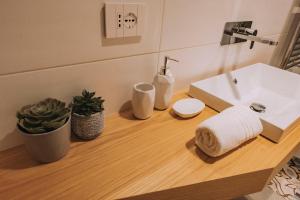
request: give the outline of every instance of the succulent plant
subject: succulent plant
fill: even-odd
[[[80,115],[89,116],[95,113],[101,112],[104,110],[103,105],[104,99],[103,101],[102,97],[93,97],[95,96],[95,92],[90,92],[86,90],[83,90],[82,92],[82,96],[77,96],[73,97],[73,101],[71,104],[72,109],[72,113],[75,113]]]
[[[48,98],[38,103],[25,106],[21,108],[21,110],[17,112],[18,126],[24,131],[28,133],[34,134],[38,134],[52,131],[64,125],[68,119],[70,115],[70,108],[66,107],[65,103],[53,98]]]

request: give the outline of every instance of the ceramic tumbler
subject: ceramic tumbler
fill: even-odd
[[[152,113],[153,113],[155,97],[155,88],[152,84],[146,83],[138,83],[134,85],[133,90],[132,102],[133,112],[134,116],[139,119],[146,119],[150,117],[151,117]]]

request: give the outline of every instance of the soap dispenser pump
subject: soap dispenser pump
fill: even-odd
[[[155,87],[155,102],[154,107],[159,110],[164,110],[168,108],[173,95],[173,91],[175,80],[170,70],[168,65],[169,61],[172,61],[179,62],[178,60],[171,58],[167,55],[164,60],[164,64],[157,75],[156,75],[154,79],[153,84]]]

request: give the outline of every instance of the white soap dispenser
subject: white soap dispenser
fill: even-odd
[[[173,95],[173,91],[175,80],[168,66],[168,62],[171,60],[176,62],[180,62],[178,60],[170,58],[171,57],[166,56],[164,61],[164,65],[161,69],[159,73],[155,76],[153,83],[155,87],[155,102],[154,107],[159,110],[164,110],[168,108]]]

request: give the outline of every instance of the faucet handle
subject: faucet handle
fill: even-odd
[[[232,30],[235,33],[243,34],[244,35],[248,35],[257,36],[258,31],[256,30],[258,29],[252,29],[244,27],[233,27]],[[254,41],[251,41],[250,45],[250,49],[252,49],[254,45]]]
[[[256,28],[252,33],[253,36],[257,36],[258,31],[257,30]],[[250,49],[252,49],[254,45],[254,41],[251,41],[250,45]]]

